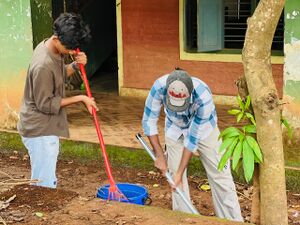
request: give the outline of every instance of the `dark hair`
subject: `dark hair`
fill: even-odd
[[[53,34],[57,36],[61,43],[68,49],[73,50],[79,47],[80,47],[86,43],[91,39],[89,27],[84,23],[80,15],[71,13],[63,13],[54,21],[53,28]]]

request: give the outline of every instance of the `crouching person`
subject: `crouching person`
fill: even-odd
[[[216,216],[238,221],[243,221],[239,204],[229,164],[221,171],[218,170],[218,165],[222,156],[218,151],[222,141],[217,140],[220,133],[217,124],[217,115],[211,92],[208,86],[198,78],[192,77],[185,71],[178,68],[172,72],[157,79],[153,85],[147,98],[145,105],[142,123],[145,135],[148,136],[150,142],[155,152],[156,156],[155,166],[162,171],[164,175],[167,169],[174,175],[175,186],[181,185],[188,198],[190,198],[189,189],[187,178],[187,166],[193,153],[198,153],[201,161],[205,169],[211,189]],[[162,106],[164,107],[165,117],[165,133],[166,155],[160,143],[158,135],[157,123]],[[177,193],[173,191],[172,196],[172,209],[186,212],[191,212]]]

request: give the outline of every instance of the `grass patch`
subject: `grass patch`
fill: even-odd
[[[106,145],[106,149],[110,162],[112,166],[118,166],[134,168],[144,169],[146,170],[153,169],[153,163],[151,159],[146,152],[140,149],[133,149],[122,147]],[[86,163],[92,160],[103,161],[102,154],[99,144],[90,143],[75,141],[66,140],[62,140],[61,143],[60,159],[75,159],[80,161]]]
[[[283,137],[284,153],[285,163],[287,166],[298,167],[300,168],[300,128],[295,128],[297,129],[293,129],[293,131],[292,138],[289,138],[289,137],[286,130],[285,129],[283,133]]]
[[[7,152],[14,151],[27,152],[21,140],[21,137],[17,134],[16,133],[0,132],[0,148],[1,152],[5,153]]]
[[[286,170],[285,175],[286,173],[286,185],[288,190],[294,191],[300,193],[300,171],[292,170]]]

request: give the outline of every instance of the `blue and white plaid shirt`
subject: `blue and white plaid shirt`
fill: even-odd
[[[143,129],[146,136],[150,136],[158,134],[157,123],[162,105],[164,105],[165,116],[165,135],[175,141],[179,139],[181,135],[184,135],[184,146],[193,153],[197,148],[198,143],[202,140],[208,137],[217,125],[217,118],[215,106],[212,98],[212,94],[208,86],[204,82],[199,79],[192,77],[194,88],[191,95],[190,107],[185,112],[174,112],[167,109],[166,104],[166,94],[167,96],[166,82],[168,75],[165,75],[156,80],[150,91],[150,92],[146,100],[142,122]]]

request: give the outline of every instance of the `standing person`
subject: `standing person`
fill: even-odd
[[[200,154],[200,159],[205,169],[211,188],[215,212],[218,217],[239,221],[243,221],[235,188],[229,165],[226,165],[222,171],[217,170],[218,164],[222,156],[218,151],[222,141],[217,140],[220,133],[217,124],[217,118],[216,111],[211,92],[208,86],[201,80],[190,76],[186,71],[179,69],[175,69],[174,71],[157,79],[151,89],[146,101],[142,122],[145,135],[147,135],[156,155],[155,166],[162,171],[164,175],[167,169],[174,175],[175,186],[182,185],[183,192],[190,198],[186,169],[190,159],[194,153]],[[165,116],[165,133],[166,155],[159,141],[157,123],[162,105],[164,106]],[[187,212],[191,212],[177,193],[173,191],[172,196],[172,209]]]
[[[60,15],[55,21],[53,25],[53,34],[50,38],[43,41],[35,48],[27,74],[23,99],[20,111],[20,119],[18,123],[18,130],[23,142],[29,153],[31,166],[31,179],[37,179],[40,181],[37,185],[53,188],[57,187],[56,166],[59,149],[59,137],[68,137],[69,133],[65,107],[74,103],[83,102],[91,114],[93,106],[98,111],[95,100],[84,95],[80,95],[69,97],[65,97],[65,84],[66,77],[74,73],[78,63],[87,64],[87,58],[85,52],[76,53],[75,49],[79,47],[90,39],[89,29],[84,23],[79,15],[68,13]],[[67,65],[64,64],[64,55],[75,55],[75,61]]]

